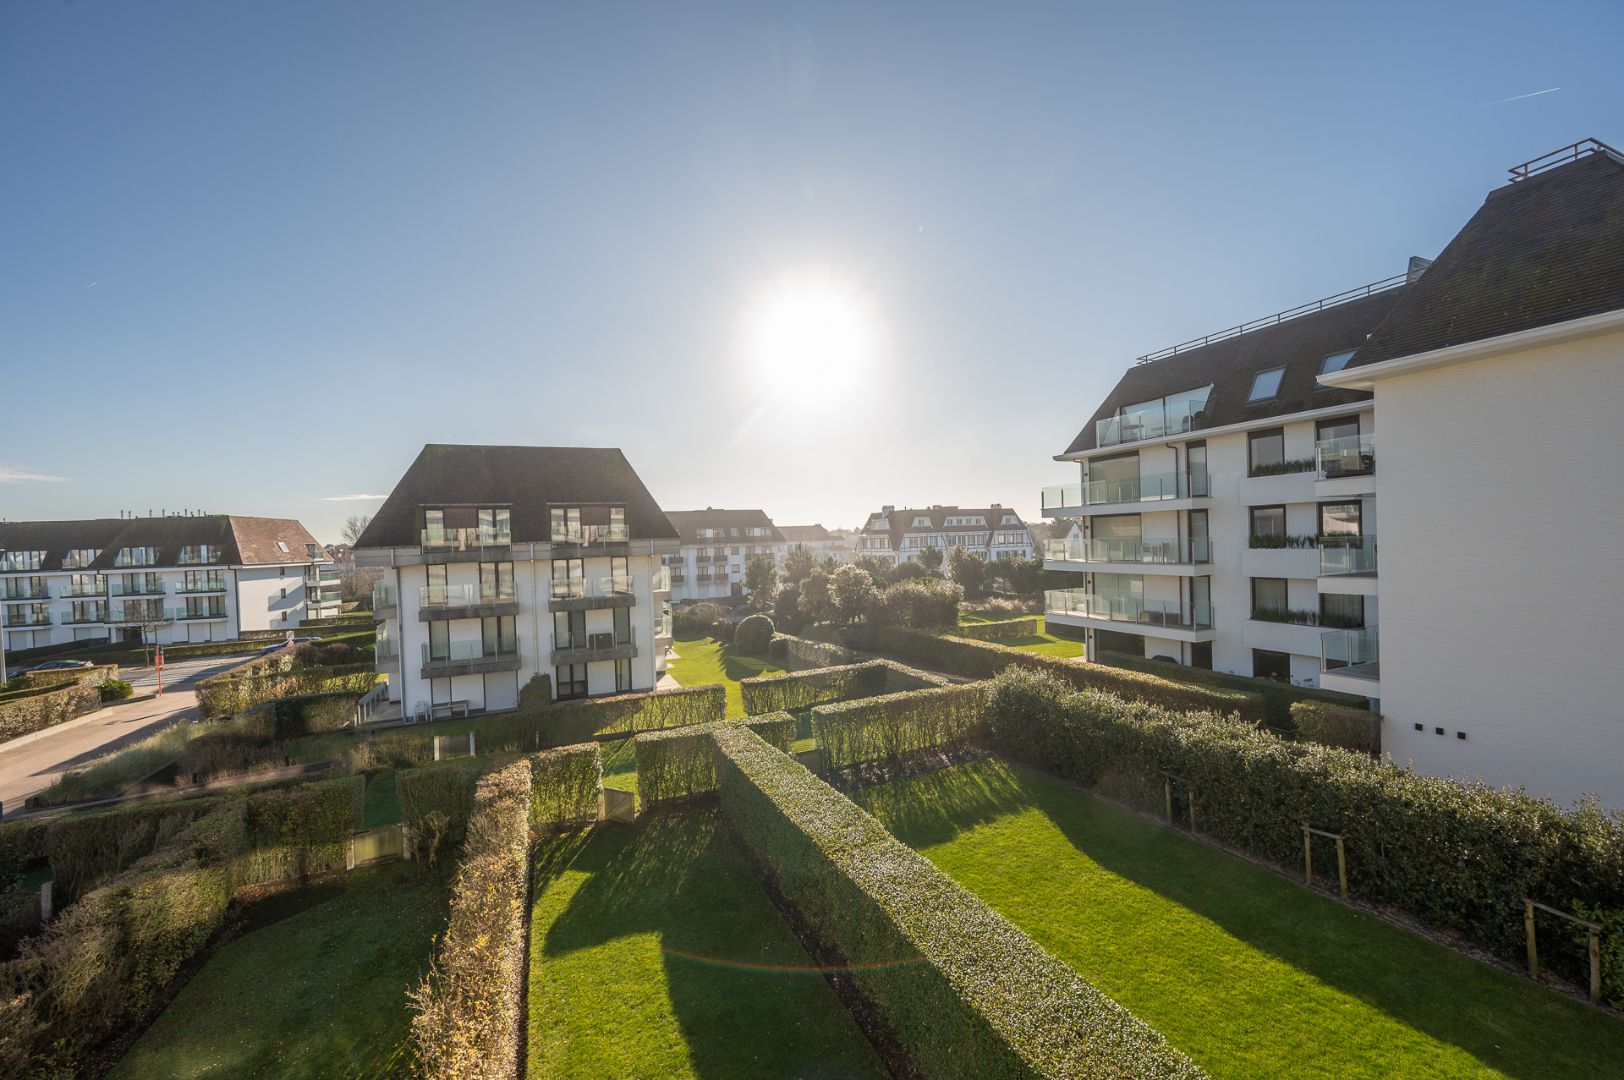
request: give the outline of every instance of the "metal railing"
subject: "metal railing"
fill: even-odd
[[[418,588],[420,607],[468,606],[472,605],[516,601],[516,593],[510,582],[507,586],[488,588],[471,584],[422,586]]]
[[[1211,539],[1186,537],[1165,539],[1120,538],[1088,539],[1053,539],[1044,542],[1044,555],[1046,559],[1102,563],[1191,564],[1212,562]]]
[[[1336,305],[1363,298],[1405,284],[1407,274],[1401,274],[1338,293],[1172,346],[1137,358],[1136,363],[1141,364],[1153,362],[1249,332],[1280,324],[1300,316],[1314,313]]]
[[[1368,575],[1377,573],[1377,540],[1375,534],[1360,535],[1336,535],[1322,536],[1319,541],[1320,561],[1319,575],[1326,576]]]
[[[461,528],[427,528],[420,531],[421,548],[426,551],[474,551],[482,548],[511,546],[511,530],[481,526]]]
[[[589,545],[599,543],[615,543],[629,541],[629,528],[623,524],[605,524],[601,525],[583,525],[579,527],[553,532],[551,538],[552,543]]]
[[[60,595],[65,598],[93,598],[107,595],[108,585],[106,579],[98,579],[95,583],[88,585],[69,582]]]
[[[629,575],[604,575],[588,577],[574,577],[563,579],[553,579],[550,584],[550,597],[554,600],[597,598],[609,598],[633,595],[633,580]]]
[[[1189,432],[1194,428],[1196,418],[1205,407],[1206,401],[1198,402],[1183,403],[1170,409],[1164,404],[1156,408],[1104,419],[1096,422],[1096,445],[1102,447],[1163,437]]]
[[[1375,460],[1374,437],[1371,433],[1317,441],[1316,446],[1316,476],[1320,481],[1345,477],[1371,475],[1375,473]]]
[[[1377,626],[1326,631],[1320,635],[1322,671],[1337,671],[1342,674],[1371,677],[1379,677],[1379,634]]]
[[[34,612],[25,609],[7,608],[5,614],[3,625],[10,628],[44,626],[52,625],[49,610]]]
[[[1139,625],[1188,630],[1210,630],[1214,624],[1214,610],[1211,604],[1198,606],[1176,602],[1147,602],[1137,598],[1109,596],[1087,592],[1082,589],[1050,590],[1045,593],[1045,610],[1047,614],[1068,615]]]
[[[5,583],[3,599],[7,601],[20,600],[45,600],[50,598],[50,593],[48,585],[45,581],[32,582],[22,581],[9,581]]]
[[[489,647],[482,641],[448,643],[437,650],[431,650],[430,643],[422,643],[421,648],[422,665],[426,667],[435,663],[447,663],[478,660],[517,659],[518,650],[516,645],[505,648],[499,645]]]
[[[227,586],[223,577],[209,577],[200,582],[183,580],[177,583],[174,592],[179,594],[217,592],[226,591]]]
[[[154,581],[143,581],[132,584],[127,584],[119,579],[111,579],[108,584],[108,594],[115,597],[126,596],[160,596],[166,593],[161,579]]]
[[[1150,474],[1118,480],[1099,480],[1042,488],[1041,507],[1044,512],[1059,508],[1164,501],[1183,498],[1207,497],[1210,493],[1209,477],[1204,468],[1177,472]]]
[[[554,637],[554,652],[573,651],[591,651],[631,646],[635,646],[637,642],[636,627],[628,627],[624,633],[616,631],[586,631]]]
[[[1598,153],[1606,154],[1623,163],[1624,154],[1601,140],[1591,137],[1508,168],[1511,183],[1516,183],[1550,169],[1576,161],[1585,156]]]

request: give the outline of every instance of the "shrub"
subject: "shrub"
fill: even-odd
[[[958,636],[975,640],[989,642],[1000,642],[1030,638],[1039,635],[1039,621],[1036,616],[962,625],[955,631]]]
[[[1283,729],[1292,729],[1290,706],[1297,701],[1321,701],[1357,710],[1368,709],[1367,700],[1334,691],[1294,686],[1271,679],[1259,678],[1187,666],[1168,661],[1115,653],[1104,653],[1099,657],[1102,663],[1160,677],[1172,681],[1239,691],[1260,696],[1263,702],[1264,724]]]
[[[46,839],[48,823],[38,820],[24,819],[0,825],[0,889],[9,887],[33,865],[46,858]]]
[[[198,682],[196,692],[205,718],[216,719],[228,717],[277,698],[305,695],[349,692],[363,695],[376,684],[377,677],[372,664],[349,664],[337,667],[302,666],[299,661],[301,653],[284,649]]]
[[[1325,745],[1359,751],[1374,756],[1379,753],[1380,717],[1368,711],[1349,708],[1317,701],[1300,701],[1290,704],[1290,716],[1297,730],[1299,738]]]
[[[871,626],[902,626],[920,629],[951,628],[958,623],[960,605],[965,590],[957,583],[938,579],[902,580],[889,586],[872,599],[865,611],[865,621]]]
[[[0,740],[7,740],[68,721],[96,709],[103,700],[98,685],[77,683],[62,688],[48,687],[0,702]]]
[[[196,818],[219,805],[218,799],[163,802],[106,812],[57,819],[44,828],[43,851],[52,868],[54,902],[59,906],[67,906],[110,876],[126,869],[172,839]]]
[[[598,814],[602,780],[601,751],[596,741],[549,750],[531,757],[532,787],[530,803],[531,827],[535,829],[542,826],[557,827],[595,820]]]
[[[480,779],[463,855],[452,890],[447,928],[436,949],[428,973],[413,991],[412,1042],[419,1076],[457,1080],[516,1077],[523,998],[532,777],[530,760],[521,759]]]
[[[133,686],[129,682],[113,678],[109,678],[98,684],[100,699],[103,703],[127,699],[133,695]]]
[[[673,629],[677,635],[686,637],[714,636],[718,626],[724,623],[728,613],[722,606],[712,603],[700,603],[677,608],[673,615]]]
[[[742,700],[747,715],[802,709],[818,703],[884,693],[887,670],[881,662],[871,661],[866,663],[820,668],[748,678],[740,681]]]
[[[429,866],[437,865],[440,853],[448,847],[462,842],[468,819],[474,809],[474,788],[483,765],[477,760],[464,759],[452,762],[403,770],[396,775],[396,789],[401,806],[403,823],[413,833],[419,857]]]
[[[764,614],[755,614],[749,616],[739,623],[734,636],[734,649],[747,655],[761,656],[767,654],[774,632],[774,627],[771,618]]]
[[[1180,683],[1108,665],[1041,655],[993,643],[945,635],[937,636],[897,626],[870,629],[866,635],[872,651],[898,656],[962,676],[987,679],[1012,666],[1047,672],[1079,689],[1096,688],[1176,710],[1200,710],[1237,714],[1253,724],[1263,721],[1263,701],[1258,695]]]
[[[855,986],[864,994],[921,1076],[1196,1077],[1201,1072],[1155,1033],[886,831],[876,820],[755,735],[732,724],[713,730],[722,807],[755,862],[797,909],[826,953],[838,954]]]
[[[725,688],[719,684],[642,693],[626,694],[552,705],[539,719],[545,745],[568,745],[602,737],[633,735],[639,732],[685,726],[722,719],[726,708]]]
[[[873,759],[894,763],[912,753],[929,748],[960,746],[974,739],[983,708],[984,684],[977,683],[892,693],[856,701],[816,706],[811,713],[814,732],[828,768],[841,768]]]
[[[246,818],[251,848],[251,868],[244,869],[243,878],[250,884],[296,877],[303,878],[345,867],[348,839],[362,824],[366,777],[359,775],[252,792],[246,799]]]
[[[696,727],[639,735],[634,742],[639,794],[645,807],[715,792],[717,785],[713,734],[715,723]],[[787,753],[795,737],[796,721],[790,713],[778,712],[736,721],[723,721],[719,723],[738,723],[756,732],[771,745]]]
[[[1076,692],[1039,673],[1010,671],[997,678],[983,718],[987,738],[1005,754],[1090,786],[1113,777],[1153,778],[1158,795],[1163,769],[1188,780],[1195,789],[1202,833],[1285,867],[1302,866],[1302,823],[1343,834],[1350,891],[1371,902],[1404,911],[1435,930],[1463,934],[1478,945],[1516,963],[1525,947],[1521,902],[1525,896],[1577,910],[1624,912],[1624,821],[1584,801],[1570,811],[1522,792],[1417,775],[1357,752],[1282,739],[1206,715],[1182,715],[1093,691]],[[1586,976],[1583,948],[1552,938],[1551,965],[1576,980]],[[1624,999],[1624,969],[1604,970],[1605,994]]]
[[[792,670],[847,665],[861,662],[861,658],[854,652],[840,645],[784,634],[775,634],[767,655],[776,662]]]

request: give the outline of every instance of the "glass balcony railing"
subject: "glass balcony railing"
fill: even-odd
[[[656,593],[670,591],[672,579],[670,566],[660,565],[653,573],[651,577],[651,591]]]
[[[482,587],[471,584],[422,586],[418,588],[420,607],[451,607],[515,601],[515,591],[510,583],[504,586]]]
[[[40,553],[23,552],[13,552],[11,553],[0,553],[0,572],[30,572],[39,570],[42,562],[42,557]]]
[[[307,588],[313,588],[325,585],[336,586],[340,583],[340,573],[336,570],[329,570],[316,573],[305,573],[304,582]]]
[[[391,586],[380,583],[374,586],[372,595],[374,611],[398,608],[395,589]]]
[[[494,643],[487,644],[481,641],[466,642],[450,642],[432,648],[430,643],[424,643],[420,646],[423,665],[481,660],[516,659],[518,655],[517,645],[502,646]]]
[[[1361,535],[1333,535],[1323,536],[1319,538],[1320,560],[1320,576],[1374,575],[1377,571],[1377,540],[1374,534]]]
[[[109,595],[117,597],[122,596],[160,596],[165,594],[162,579],[140,580],[131,582],[115,579],[109,582],[108,589]]]
[[[195,607],[190,606],[176,609],[171,612],[171,618],[182,621],[189,620],[206,620],[223,619],[228,616],[223,605],[200,605]]]
[[[1045,593],[1045,611],[1050,614],[1077,616],[1131,624],[1189,630],[1207,630],[1213,627],[1214,610],[1211,604],[1196,605],[1173,602],[1148,602],[1138,598],[1103,595],[1080,589],[1050,590]]]
[[[1044,542],[1045,559],[1103,563],[1178,564],[1196,564],[1210,562],[1212,558],[1211,543],[1208,538],[1185,538],[1163,539],[1116,538],[1094,539],[1053,539]]]
[[[421,547],[426,551],[467,551],[490,547],[511,546],[511,531],[505,528],[483,527],[453,528],[440,527],[420,530]]]
[[[49,586],[43,581],[32,582],[28,581],[7,581],[4,587],[3,599],[7,601],[20,600],[45,600],[50,598]]]
[[[551,542],[557,544],[579,544],[584,545],[627,542],[630,538],[629,529],[624,523],[616,524],[586,525],[554,532],[551,536]]]
[[[196,546],[194,547],[184,547],[180,550],[177,560],[177,565],[201,565],[221,561],[223,550],[217,546]]]
[[[1374,678],[1379,678],[1379,634],[1377,626],[1326,631],[1320,635],[1321,647],[1322,671],[1336,671],[1342,674]]]
[[[1205,400],[1180,402],[1173,405],[1163,405],[1097,421],[1096,426],[1096,445],[1101,447],[1165,437],[1191,431],[1196,418],[1205,406]]]
[[[87,610],[71,611],[64,613],[61,618],[61,625],[95,624],[106,623],[108,616],[107,608],[100,606],[94,606]]]
[[[104,580],[98,580],[91,583],[81,583],[69,582],[65,587],[61,595],[67,598],[91,598],[105,596],[108,591],[108,583]]]
[[[555,579],[551,582],[550,595],[553,600],[596,598],[609,598],[633,595],[633,583],[630,575],[604,575],[581,578]]]
[[[1045,514],[1062,508],[1164,501],[1175,499],[1207,497],[1210,493],[1209,479],[1205,468],[1176,472],[1149,474],[1117,480],[1100,480],[1043,488],[1041,494],[1041,508]]]
[[[580,651],[601,650],[627,646],[635,646],[637,640],[636,627],[629,627],[622,631],[599,631],[585,632],[555,636],[554,643],[554,651]]]
[[[13,628],[22,627],[45,626],[51,625],[51,618],[48,609],[33,610],[29,608],[19,607],[5,608],[4,626]]]
[[[398,646],[393,641],[385,640],[380,640],[375,643],[375,663],[392,662],[399,659],[400,653]]]
[[[211,577],[201,579],[183,580],[176,585],[175,592],[179,594],[220,592],[227,590],[224,577]]]
[[[1316,445],[1316,479],[1325,480],[1370,475],[1375,473],[1374,435],[1369,434],[1318,441]]]

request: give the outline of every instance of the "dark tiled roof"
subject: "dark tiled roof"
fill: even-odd
[[[703,510],[667,512],[667,516],[678,531],[684,545],[715,543],[721,540],[745,540],[752,543],[782,543],[784,536],[762,509],[725,509],[707,508]],[[720,537],[701,538],[698,530],[707,528],[721,529],[724,535]],[[767,536],[747,537],[744,531],[748,528],[766,528],[771,531]],[[730,532],[734,529],[739,530],[736,536]]]
[[[1063,453],[1073,454],[1096,449],[1096,421],[1117,415],[1122,407],[1212,385],[1206,408],[1197,420],[1197,431],[1309,410],[1370,400],[1369,392],[1333,389],[1316,382],[1324,356],[1363,346],[1366,338],[1411,287],[1403,285],[1171,356],[1131,367]],[[1286,367],[1277,395],[1267,402],[1247,404],[1255,373],[1282,366]]]
[[[910,533],[920,534],[953,531],[986,529],[993,532],[1000,528],[1005,515],[1013,516],[1017,524],[1011,527],[1024,527],[1017,511],[1010,507],[938,507],[918,509],[898,508],[887,514],[883,511],[872,513],[864,524],[862,532],[870,535],[889,533],[893,549],[900,548],[901,537]],[[986,525],[950,526],[945,525],[946,517],[983,517]],[[914,527],[913,522],[918,517],[929,518],[929,526]],[[889,528],[881,528],[877,522],[889,517]]]
[[[820,523],[811,525],[779,526],[779,530],[787,543],[803,543],[833,541],[840,538],[834,536]]]
[[[356,548],[415,547],[420,543],[423,506],[509,506],[511,534],[516,542],[548,542],[551,537],[550,506],[622,505],[632,539],[674,539],[678,534],[619,448],[534,447],[426,444],[356,543]]]
[[[1349,366],[1362,366],[1624,308],[1624,164],[1606,153],[1596,153],[1493,191],[1423,276],[1408,290]]]
[[[99,549],[101,553],[88,569],[112,570],[120,549],[151,546],[157,549],[157,567],[176,567],[182,547],[213,544],[223,550],[218,565],[268,565],[326,561],[327,557],[313,537],[297,520],[219,515],[0,523],[0,551],[45,551],[41,571],[60,571],[63,556],[74,549]],[[284,554],[275,545],[281,539],[290,549]],[[315,545],[317,555],[312,560],[306,545]]]

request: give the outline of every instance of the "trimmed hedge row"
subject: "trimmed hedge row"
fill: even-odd
[[[816,706],[811,713],[813,730],[828,768],[841,768],[873,759],[895,763],[911,753],[928,748],[958,746],[970,742],[975,736],[984,704],[985,683],[974,683],[887,694],[861,700]]]
[[[1293,870],[1302,865],[1302,822],[1344,835],[1350,892],[1360,898],[1405,912],[1432,928],[1461,935],[1510,961],[1519,962],[1525,948],[1522,898],[1529,897],[1592,917],[1624,914],[1624,821],[1587,802],[1568,811],[1520,792],[1419,775],[1355,752],[1292,741],[1202,715],[1180,715],[1099,692],[1077,691],[1042,675],[1011,670],[995,680],[984,716],[985,735],[1004,754],[1086,785],[1145,785],[1150,809],[1160,809],[1162,770],[1184,777],[1194,786],[1202,833]],[[1541,958],[1577,981],[1588,977],[1582,936],[1541,935]],[[1624,962],[1604,963],[1604,995],[1624,1005]]]
[[[852,664],[862,661],[860,656],[851,650],[838,645],[786,634],[776,634],[769,646],[768,653],[769,658],[791,670],[796,670]]]
[[[819,668],[747,678],[739,681],[745,714],[752,715],[803,709],[820,703],[884,693],[887,673],[885,666],[876,660],[863,663]]]
[[[90,668],[53,669],[26,673],[8,683],[4,683],[4,692],[0,697],[20,696],[25,691],[40,692],[49,688],[58,688],[70,684],[76,685],[97,684],[117,676],[119,669],[118,664],[100,664]]]
[[[374,686],[378,678],[371,663],[353,664],[340,667],[298,667],[293,652],[282,650],[201,681],[195,690],[205,718],[216,719],[232,716],[277,698],[344,692],[363,694]]]
[[[733,724],[713,729],[722,807],[748,851],[800,913],[827,951],[839,953],[851,977],[921,1075],[993,1077],[1197,1077],[1203,1073],[1157,1034],[887,832],[879,822],[753,733]]]
[[[714,724],[637,736],[634,745],[639,794],[645,807],[706,794],[716,790],[715,747],[712,736]],[[776,748],[787,753],[794,740],[797,725],[795,717],[785,711],[734,721],[722,721],[718,723],[739,724],[754,731]]]
[[[1374,756],[1380,754],[1380,733],[1381,717],[1366,710],[1360,710],[1318,701],[1298,701],[1290,704],[1289,713],[1299,738],[1324,745],[1359,751]]]
[[[234,886],[233,869],[247,839],[243,803],[217,804],[160,847],[83,897],[48,924],[43,932],[22,942],[19,958],[0,965],[0,1075],[78,1075],[86,1071],[88,1054],[95,1046],[145,1013],[182,965],[199,951],[224,921]]]
[[[1334,691],[1296,686],[1278,681],[1177,664],[1168,661],[1108,652],[1100,655],[1099,663],[1161,677],[1173,681],[1257,694],[1263,699],[1264,722],[1271,726],[1285,728],[1291,724],[1290,706],[1297,701],[1319,701],[1356,710],[1368,709],[1365,699]]]
[[[554,828],[596,820],[599,810],[599,798],[602,788],[601,748],[595,741],[547,750],[531,757],[532,782],[530,820],[533,831],[543,826]]]
[[[427,974],[413,992],[412,1040],[418,1076],[448,1080],[518,1076],[518,1049],[523,1010],[526,910],[533,778],[531,761],[523,758],[479,779],[462,859],[452,890],[447,928],[439,943]]]
[[[401,806],[403,822],[416,839],[417,853],[429,866],[436,865],[443,848],[462,843],[468,819],[474,808],[474,789],[484,764],[476,759],[460,759],[452,762],[402,770],[396,776],[396,791]]]
[[[221,802],[220,798],[161,802],[105,812],[57,819],[44,825],[40,852],[50,862],[53,878],[53,899],[56,907],[65,907],[109,877],[123,871],[169,842],[199,816],[214,810]]]
[[[990,678],[1012,666],[1050,673],[1078,689],[1098,689],[1175,710],[1235,713],[1254,724],[1264,721],[1264,703],[1259,695],[1176,682],[1113,666],[1042,655],[987,642],[946,635],[933,635],[903,627],[869,628],[864,634],[872,651],[894,655],[970,678]]]
[[[363,826],[366,777],[357,775],[251,792],[246,799],[246,817],[250,847],[239,870],[240,883],[251,885],[311,876],[345,869],[349,837]]]
[[[545,743],[553,746],[569,745],[595,739],[632,736],[642,732],[681,727],[721,720],[726,715],[725,687],[716,684],[667,690],[625,694],[546,706],[542,723]]]
[[[1000,642],[1034,637],[1038,635],[1039,620],[1035,616],[959,625],[954,632],[960,637],[987,642]]]
[[[45,688],[0,703],[0,741],[11,739],[62,723],[95,710],[101,703],[101,692],[96,683],[83,683],[60,688]]]

